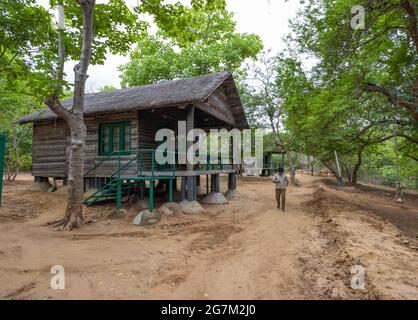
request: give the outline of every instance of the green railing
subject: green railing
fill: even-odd
[[[149,181],[150,183],[149,191],[150,205],[150,211],[153,211],[154,183],[156,179],[161,180],[169,180],[169,198],[170,204],[173,200],[173,180],[176,175],[176,167],[173,163],[171,170],[167,165],[157,168],[157,171],[166,171],[167,175],[155,175],[156,169],[156,161],[155,156],[158,151],[154,149],[137,149],[135,150],[131,150],[115,151],[111,153],[104,158],[91,169],[86,172],[84,176],[88,176],[107,161],[113,157],[117,157],[117,170],[113,172],[108,183],[86,200],[87,202],[91,198],[93,202],[101,197],[105,197],[116,188],[116,196],[117,208],[121,209],[122,199],[122,187],[123,181]],[[123,173],[133,165],[135,163],[134,174],[123,175]],[[145,164],[145,160],[151,161],[150,168],[146,168]],[[122,164],[126,157],[134,155],[134,157],[127,160],[127,163]],[[160,151],[166,153],[169,151]]]
[[[6,139],[5,135],[1,134],[0,135],[0,208],[2,205],[2,191],[3,179],[4,165],[5,151],[5,147]]]

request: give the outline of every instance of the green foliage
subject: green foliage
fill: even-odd
[[[397,94],[401,97],[408,97],[416,102],[413,91],[416,84],[418,71],[418,36],[411,31],[414,17],[405,10],[407,2],[418,11],[418,5],[417,1],[383,0],[337,0],[324,0],[322,1],[308,1],[296,20],[291,23],[293,32],[289,38],[298,51],[313,56],[320,61],[316,71],[321,72],[322,80],[330,85],[334,82],[349,75],[351,88],[359,87],[365,83],[377,84],[386,89],[393,95]],[[365,29],[353,29],[351,25],[352,14],[350,9],[355,5],[362,5],[365,9]]]
[[[416,125],[410,109],[392,105],[394,100],[388,100],[388,96],[365,89],[365,84],[372,82],[389,91],[391,95],[399,94],[400,99],[410,94],[418,71],[417,53],[409,27],[409,21],[399,1],[376,1],[326,0],[319,2],[308,1],[296,20],[291,23],[293,31],[288,38],[291,53],[279,55],[277,65],[277,93],[285,113],[284,127],[303,149],[305,154],[312,155],[321,160],[323,164],[335,169],[334,149],[341,157],[343,174],[354,181],[359,166],[364,165],[362,172],[367,171],[371,174],[384,176],[387,183],[396,171],[395,161],[386,159],[393,147],[394,134],[399,135],[401,174],[402,180],[408,180],[416,174],[418,163],[412,158],[418,158],[416,145],[418,140]],[[351,28],[351,7],[360,4],[366,8],[366,28],[355,30]],[[300,60],[307,55],[315,58],[317,64],[309,70],[303,70]]]
[[[48,51],[55,47],[56,35],[51,23],[51,16],[44,8],[37,4],[35,0],[2,0],[0,3],[0,28],[2,31],[0,34],[0,70],[2,81],[6,80],[10,82],[30,74],[32,76],[26,78],[27,85],[35,88],[34,92],[38,91],[43,78],[41,73],[34,70],[42,70],[46,72],[51,72],[50,66],[53,57]]]
[[[194,76],[228,70],[237,73],[243,61],[249,58],[255,58],[257,54],[263,47],[260,38],[253,34],[243,34],[235,33],[235,25],[232,14],[222,8],[202,6],[196,8],[196,4],[190,7],[184,7],[174,21],[175,26],[171,29],[158,24],[160,29],[156,35],[148,35],[141,38],[137,43],[137,47],[131,54],[131,62],[121,68],[123,86],[134,86],[148,84],[177,78]],[[181,32],[177,32],[179,27],[183,28]]]
[[[129,8],[124,0],[110,0],[103,3],[96,3],[94,10],[94,35],[92,53],[91,64],[103,64],[108,53],[117,54],[125,54],[130,50],[130,46],[136,41],[141,34],[147,30],[149,24],[139,19],[139,15]],[[78,61],[82,42],[82,10],[75,0],[64,0],[63,4],[65,8],[65,19],[66,29],[64,34],[67,59]],[[49,5],[54,6],[61,2],[58,0],[51,0]]]
[[[16,123],[19,118],[27,114],[40,108],[40,103],[32,98],[29,94],[25,82],[21,81],[15,81],[11,87],[8,81],[0,80],[0,111],[1,115],[0,122],[0,131],[6,135],[5,171],[5,175],[8,180],[14,180],[17,174],[19,169],[28,170],[31,164],[31,153],[32,133],[31,126],[22,126]]]

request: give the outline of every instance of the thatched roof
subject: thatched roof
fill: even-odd
[[[137,87],[97,93],[87,94],[85,98],[85,106],[84,115],[91,115],[101,113],[122,112],[167,107],[173,107],[196,103],[205,102],[210,95],[218,88],[222,87],[234,116],[237,127],[248,127],[247,121],[244,112],[235,83],[230,72],[221,72],[214,74],[182,79]],[[21,124],[45,121],[52,121],[58,118],[50,109],[46,109],[26,116],[17,121]],[[72,105],[72,97],[62,102],[64,108],[70,108]]]

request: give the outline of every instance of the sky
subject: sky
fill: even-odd
[[[265,50],[271,49],[274,53],[282,49],[285,45],[282,39],[289,32],[288,21],[295,17],[297,11],[300,6],[299,0],[227,0],[227,9],[234,13],[235,20],[237,23],[237,32],[244,33],[254,33],[259,35],[263,42]],[[125,56],[118,56],[109,54],[104,65],[89,66],[89,77],[86,84],[86,92],[92,92],[97,91],[105,85],[120,87],[120,82],[118,66],[129,62],[129,55]],[[76,62],[67,62],[65,68],[67,82],[73,82],[73,67]],[[37,0],[41,4],[47,6],[49,0]],[[135,5],[138,0],[127,0],[128,3]],[[104,2],[99,0],[96,2]]]

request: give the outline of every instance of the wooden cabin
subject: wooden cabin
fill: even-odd
[[[102,187],[109,183],[109,178],[113,177],[118,168],[127,166],[119,179],[146,178],[150,181],[161,180],[170,175],[165,171],[160,171],[156,168],[151,168],[151,154],[141,160],[141,173],[138,168],[138,158],[132,162],[134,155],[128,152],[121,154],[117,151],[130,150],[154,150],[160,142],[155,142],[155,133],[162,128],[168,128],[176,131],[178,120],[187,121],[187,129],[200,128],[207,131],[213,128],[243,129],[248,127],[247,121],[234,80],[230,72],[222,72],[214,74],[165,82],[156,84],[90,94],[86,94],[84,116],[87,129],[85,152],[85,177],[87,186]],[[32,175],[37,179],[53,178],[66,180],[69,155],[69,130],[64,122],[48,109],[24,117],[19,120],[20,124],[33,123]],[[182,176],[182,198],[196,200],[196,190],[201,175],[212,176],[212,191],[219,191],[219,174],[229,174],[231,188],[235,188],[234,180],[235,170],[234,166],[203,167],[199,166],[187,167],[176,165],[174,179]],[[62,102],[64,107],[71,108],[72,98]]]

